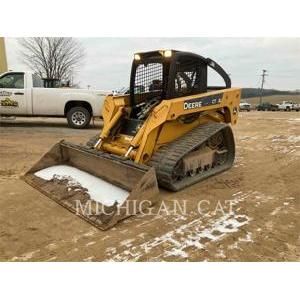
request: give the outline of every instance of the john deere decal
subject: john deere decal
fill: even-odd
[[[191,99],[184,101],[183,106],[184,104],[184,110],[191,109],[200,108],[198,107],[213,105],[218,104],[221,102],[223,95],[224,94],[216,94],[218,95],[213,95],[205,97],[193,99]]]

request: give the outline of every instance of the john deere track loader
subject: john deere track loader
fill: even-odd
[[[103,112],[104,126],[99,136],[91,139],[86,146],[79,146],[62,141],[57,144],[30,170],[25,175],[25,180],[62,205],[102,229],[107,229],[117,222],[150,206],[158,199],[158,185],[172,191],[177,191],[230,168],[234,162],[235,148],[233,134],[229,124],[236,125],[241,92],[239,88],[231,88],[231,80],[225,71],[213,60],[191,53],[172,50],[163,50],[135,54],[132,65],[129,94],[116,96],[108,95],[104,103]],[[70,176],[65,177],[52,173],[50,177],[40,176],[41,172],[62,165],[78,169],[103,180],[127,192],[122,200],[102,201],[100,213],[95,213],[98,201],[93,193],[79,184],[70,184]],[[208,86],[208,68],[216,72],[224,81],[224,86]],[[92,211],[85,211],[87,200],[94,204]],[[102,188],[99,183],[98,192]]]

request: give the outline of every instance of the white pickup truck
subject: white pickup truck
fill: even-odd
[[[0,75],[0,116],[36,116],[59,117],[66,117],[70,127],[77,128],[84,128],[88,126],[92,117],[100,117],[103,103],[106,96],[109,92],[97,90],[66,88],[44,88],[42,79],[36,74],[29,72],[7,72]]]
[[[282,103],[277,105],[279,110],[290,111],[292,110],[299,111],[300,107],[300,105],[291,101],[283,101]]]

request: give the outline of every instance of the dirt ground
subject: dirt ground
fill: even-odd
[[[238,125],[234,127],[237,149],[237,155],[234,167],[228,171],[174,194],[161,189],[160,199],[165,206],[158,204],[156,216],[138,215],[130,218],[108,231],[102,232],[57,204],[18,178],[56,142],[63,139],[77,143],[83,143],[101,129],[99,122],[95,127],[85,130],[74,130],[67,127],[65,120],[45,119],[33,119],[1,120],[0,139],[0,261],[175,261],[300,261],[300,112],[241,112]],[[174,212],[174,203],[187,207],[185,211]]]

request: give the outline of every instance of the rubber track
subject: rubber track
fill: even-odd
[[[235,148],[231,127],[223,123],[207,123],[209,124],[202,125],[192,130],[182,137],[179,138],[165,146],[164,146],[154,153],[148,165],[150,165],[155,167],[159,185],[173,191],[177,191],[202,180],[210,176],[214,175],[230,168],[234,162]],[[186,177],[178,181],[174,181],[172,177],[173,171],[179,161],[186,155],[207,141],[213,135],[223,130],[226,148],[228,149],[228,159],[223,165],[217,166],[192,177]]]

